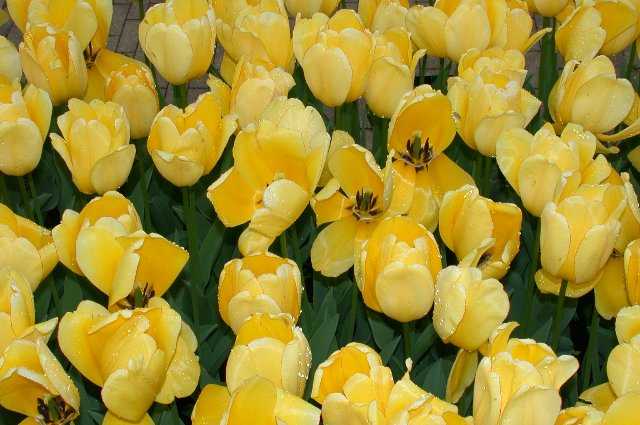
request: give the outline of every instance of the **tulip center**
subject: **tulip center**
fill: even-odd
[[[402,160],[420,170],[428,167],[429,162],[433,159],[433,150],[427,137],[424,143],[422,143],[422,138],[420,133],[416,133],[412,139],[407,140],[405,152],[403,152],[400,156]]]
[[[45,396],[47,397],[37,399],[37,409],[39,413],[38,417],[36,419],[38,423],[46,425],[61,425],[69,423],[78,416],[78,412],[73,407],[66,403],[60,395],[55,396]]]
[[[155,291],[152,286],[147,283],[142,288],[138,286],[125,298],[119,301],[117,304],[120,308],[124,309],[128,309],[143,308],[147,306],[149,302],[149,300],[155,296]]]
[[[94,64],[98,54],[99,50],[94,51],[93,48],[91,41],[83,53],[87,68],[91,68]]]
[[[372,191],[365,189],[361,189],[356,192],[356,200],[353,209],[353,214],[357,219],[365,221],[375,219],[381,212],[381,210],[378,206],[378,198]]]

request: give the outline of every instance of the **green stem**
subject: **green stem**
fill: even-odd
[[[6,181],[4,175],[5,174],[0,173],[0,201],[8,206],[10,201],[8,187],[7,189]]]
[[[50,284],[52,287],[52,293],[54,301],[54,304],[58,317],[62,317],[63,314],[62,305],[61,299],[59,294],[55,278],[51,275],[47,278],[50,279]]]
[[[195,286],[200,283],[197,275],[198,267],[198,260],[197,231],[197,224],[195,218],[195,205],[194,192],[192,187],[182,187],[183,203],[183,212],[185,220],[188,242],[190,256],[189,261],[189,271],[191,283],[189,287],[192,300],[193,317],[195,329],[199,329],[200,320],[199,315],[199,296]]]
[[[297,229],[294,223],[286,232],[291,232],[293,256],[301,271],[302,271],[301,257],[301,253],[299,244],[300,242]]]
[[[446,93],[447,81],[449,74],[450,62],[445,58],[440,58],[440,65],[439,72],[435,86],[436,89],[440,89],[444,93]]]
[[[280,235],[279,240],[279,242],[281,254],[281,256],[285,258],[289,258],[289,254],[287,240],[287,234],[286,230]]]
[[[422,84],[427,84],[427,56],[425,55],[421,60],[421,65],[420,74],[421,78],[418,79],[418,82]]]
[[[28,218],[32,220],[34,219],[34,214],[33,209],[29,195],[27,191],[26,186],[25,180],[23,176],[17,177],[20,192],[24,206],[25,212]]]
[[[633,75],[632,75],[635,63],[636,55],[636,50],[637,48],[636,43],[632,43],[631,46],[629,53],[629,58],[626,69],[625,74],[625,78],[630,81],[632,85],[634,85],[633,80]]]
[[[371,118],[373,126],[373,150],[374,156],[377,162],[381,167],[385,166],[387,156],[388,152],[387,148],[387,144],[389,120],[385,118],[378,117],[371,114]]]
[[[552,27],[552,31],[544,36],[541,43],[541,52],[539,69],[538,88],[538,98],[542,101],[544,105],[548,105],[548,97],[552,87],[557,77],[557,57],[555,49],[555,19],[551,17],[545,17],[543,20],[543,27]],[[550,117],[547,106],[543,112],[547,119]]]
[[[44,226],[44,220],[42,212],[39,204],[37,201],[38,195],[36,186],[33,178],[33,174],[29,173],[27,177],[29,188],[33,202],[34,207],[36,216],[39,224]]]
[[[143,0],[137,0],[138,5],[139,19],[141,23],[144,18],[145,14],[144,3],[143,5]],[[149,66],[148,59],[145,54],[145,61]]]
[[[356,143],[361,143],[360,136],[360,126],[358,105],[355,101],[350,103],[345,103],[335,108],[335,129],[346,131],[353,137]]]
[[[188,104],[188,83],[180,85],[172,85],[173,91],[174,102],[177,106],[181,108],[185,108]]]
[[[561,285],[559,294],[556,303],[556,308],[552,324],[550,346],[552,350],[556,351],[558,347],[560,336],[561,331],[562,313],[564,305],[568,283],[568,281],[563,279]]]
[[[153,231],[152,226],[150,215],[150,202],[146,179],[145,171],[143,162],[142,153],[137,160],[138,165],[137,165],[141,180],[141,187],[143,199],[143,220],[144,228],[148,231]],[[144,145],[140,147],[144,148]]]
[[[412,342],[413,322],[402,323],[403,346],[405,358],[410,358],[412,354]]]
[[[530,330],[531,322],[531,318],[533,310],[532,306],[533,304],[532,300],[534,295],[535,281],[535,273],[537,273],[540,248],[540,241],[541,221],[539,217],[531,216],[533,222],[535,222],[535,232],[532,243],[528,250],[530,255],[529,260],[530,268],[527,276],[526,297],[526,308],[524,324],[524,330],[526,334]]]
[[[591,323],[589,331],[589,338],[585,356],[584,365],[582,373],[583,382],[582,383],[582,388],[587,389],[591,383],[592,370],[600,367],[597,361],[597,346],[599,323],[599,316],[594,301],[594,304]]]

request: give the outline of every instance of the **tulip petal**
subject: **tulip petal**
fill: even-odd
[[[376,163],[372,153],[359,145],[354,144],[340,148],[334,152],[328,162],[329,168],[334,178],[338,180],[340,186],[346,193],[350,197],[355,197],[358,192],[367,191],[372,192],[374,196],[379,197],[383,191],[383,186],[380,167]]]
[[[14,122],[5,122],[0,124],[0,169],[4,174],[16,176],[22,176],[32,171],[38,165],[42,153],[43,141],[42,137],[38,128],[33,121],[23,118],[19,118]]]
[[[331,223],[320,232],[313,243],[310,254],[312,263],[314,270],[319,271],[323,276],[336,277],[350,269],[353,265],[354,261],[354,244],[356,236],[357,226],[357,220],[353,217],[345,217],[337,221]]]
[[[230,396],[227,388],[219,385],[207,384],[202,390],[193,409],[191,417],[192,425],[204,425],[217,424],[221,422],[226,411],[230,400]]]
[[[105,415],[103,420],[102,425],[155,425],[153,421],[149,415],[145,414],[141,420],[137,422],[133,422],[127,421],[117,416],[108,410]]]
[[[118,264],[124,254],[124,249],[109,230],[96,226],[82,229],[78,236],[76,242],[76,260],[79,268],[91,283],[105,294],[110,294],[113,281]]]
[[[175,85],[179,85],[184,84],[189,77],[189,72],[193,59],[193,50],[187,34],[176,24],[166,24],[161,22],[151,26],[148,30],[145,37],[140,36],[141,44],[146,54],[154,65],[166,80]],[[141,24],[140,32],[144,31]]]
[[[173,402],[174,398],[182,398],[187,397],[195,391],[200,377],[200,366],[197,355],[188,347],[186,342],[182,338],[178,338],[174,356],[169,365],[164,382],[160,391],[156,397],[156,401],[160,403],[167,404]]]
[[[352,79],[356,77],[353,72],[348,57],[343,51],[336,47],[328,47],[318,43],[309,48],[303,58],[302,65],[307,83],[315,97],[319,99],[328,107],[333,107],[341,105],[346,101],[351,89]],[[340,78],[334,78],[335,75],[340,75]]]
[[[65,210],[62,217],[61,223],[52,229],[52,234],[55,245],[60,261],[68,268],[76,274],[82,273],[77,264],[76,259],[76,239],[81,227],[80,216],[77,212],[70,210]]]
[[[631,393],[619,398],[613,402],[607,411],[602,421],[602,425],[634,425],[637,421],[637,407],[640,402],[640,393],[637,392]]]
[[[608,321],[617,315],[620,310],[629,304],[625,284],[623,257],[612,256],[604,267],[603,272],[594,289],[596,307],[599,314]]]
[[[244,223],[250,220],[257,206],[257,198],[259,195],[240,174],[234,166],[215,181],[207,190],[207,196],[213,205],[217,215],[226,227],[234,227]]]
[[[336,179],[330,179],[320,192],[319,191],[311,201],[311,206],[316,216],[316,225],[321,225],[329,222],[333,222],[352,215],[352,201],[340,192],[340,185]]]
[[[632,342],[630,343],[623,343],[613,348],[609,355],[606,367],[608,379],[612,389],[617,396],[621,397],[628,393],[640,391],[640,382],[636,379],[640,374],[640,347]]]
[[[468,352],[467,350],[460,349],[457,354],[447,380],[446,395],[445,400],[451,403],[457,403],[460,399],[466,390],[474,381],[478,364],[478,355],[477,351]]]
[[[91,171],[91,183],[93,187],[98,194],[102,194],[109,191],[118,189],[125,183],[129,176],[135,157],[136,147],[132,144],[128,144],[117,149],[112,153],[100,159],[94,166]]]
[[[551,388],[537,387],[533,387],[518,394],[510,399],[503,412],[501,418],[502,423],[517,423],[520,425],[528,425],[551,424],[554,422],[560,412],[561,406],[561,400],[560,396],[556,390]]]
[[[419,319],[427,314],[433,305],[434,293],[434,284],[432,276],[428,268],[423,265],[414,264],[407,266],[399,262],[388,264],[375,281],[375,291],[376,297],[384,314],[401,322],[407,322]]]

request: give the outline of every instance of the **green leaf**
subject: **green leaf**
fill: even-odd
[[[378,348],[381,350],[390,344],[394,338],[395,334],[395,330],[391,326],[385,316],[369,309],[367,311],[368,320],[370,325],[374,340]]]
[[[415,340],[412,347],[412,355],[411,357],[414,362],[415,363],[419,362],[431,347],[438,337],[436,333],[432,322],[430,320],[428,324],[425,328],[418,336]]]
[[[64,281],[64,290],[63,294],[61,298],[61,306],[63,313],[67,312],[74,311],[83,298],[82,289],[80,286],[81,283],[69,275],[68,274]]]

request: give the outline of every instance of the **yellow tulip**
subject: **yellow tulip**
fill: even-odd
[[[609,383],[605,381],[605,383],[592,387],[584,391],[579,395],[579,399],[589,403],[598,410],[602,412],[606,412],[617,397],[613,391]]]
[[[225,52],[222,65],[223,69],[222,75],[227,83],[231,83],[236,63],[244,56],[249,61],[272,64],[283,69],[289,73],[293,73],[294,60],[288,16],[282,0],[249,0],[241,0],[230,2],[226,0],[214,0],[217,34]]]
[[[12,342],[18,339],[35,341],[42,339],[47,342],[59,319],[54,318],[41,323],[35,323],[35,312],[34,299],[29,282],[19,273],[10,267],[1,267],[0,272],[0,354]]]
[[[90,44],[92,49],[96,51],[102,48],[106,47],[113,13],[113,2],[104,0],[74,0],[70,1],[50,0],[7,0],[7,6],[13,21],[24,34],[29,30],[29,25],[48,25],[58,30],[74,32],[83,50]]]
[[[39,423],[53,423],[55,419],[61,423],[67,423],[78,417],[80,405],[80,396],[77,388],[62,366],[47,346],[45,339],[39,338],[33,341],[23,339],[15,340],[4,349],[0,358],[0,407],[37,419]]]
[[[221,318],[237,333],[244,321],[256,313],[262,313],[275,314],[286,313],[293,317],[294,324],[300,315],[302,288],[300,271],[296,263],[289,259],[279,257],[270,253],[248,255],[241,259],[233,259],[226,263],[219,277],[218,302]]]
[[[601,425],[604,416],[603,413],[592,407],[587,405],[583,406],[578,406],[572,407],[562,410],[555,421],[555,425]]]
[[[31,26],[24,35],[23,41],[19,47],[19,51],[24,73],[28,82],[49,93],[54,106],[62,104],[71,98],[76,97],[82,98],[86,92],[88,79],[86,66],[81,46],[73,33],[69,31],[56,30],[44,25]]]
[[[471,255],[480,259],[478,267],[482,272],[482,276],[500,279],[506,274],[513,259],[516,255],[520,246],[520,232],[522,221],[522,212],[515,204],[496,202],[480,196],[478,190],[475,186],[467,185],[456,190],[446,193],[441,204],[439,218],[439,231],[445,245],[454,252],[459,260]]]
[[[515,49],[525,52],[550,29],[543,29],[531,35],[533,21],[528,12],[526,1],[486,0],[437,0],[432,8],[416,5],[410,8],[406,18],[407,27],[418,47],[426,49],[428,54],[458,62],[463,54],[472,48],[483,50],[489,47],[501,47],[507,49]]]
[[[406,217],[391,217],[380,222],[362,248],[355,265],[355,276],[358,287],[362,293],[365,304],[370,308],[400,322],[409,322],[423,317],[430,311],[433,304],[436,277],[441,268],[441,259],[437,243],[431,233],[421,225]]]
[[[313,268],[325,276],[336,277],[350,269],[354,264],[354,256],[358,255],[360,245],[366,240],[377,224],[383,217],[383,186],[382,173],[371,152],[356,144],[350,144],[337,149],[331,155],[327,163],[333,177],[311,201],[311,205],[315,213],[317,225],[329,223],[317,236],[313,243],[310,254]]]
[[[633,425],[637,423],[637,407],[640,402],[640,392],[631,392],[621,397],[620,397],[613,402],[603,418],[602,425]]]
[[[204,387],[195,405],[191,417],[192,425],[206,425],[224,423],[229,425],[262,424],[299,425],[318,425],[320,420],[320,410],[300,398],[281,389],[268,380],[262,377],[255,377],[247,381],[234,392],[230,393],[227,388],[219,385],[210,384]]]
[[[231,227],[250,222],[238,240],[240,252],[244,255],[266,251],[273,241],[301,215],[311,198],[322,173],[329,143],[329,138],[320,115],[313,107],[305,107],[299,100],[279,98],[267,108],[257,127],[251,127],[237,135],[233,147],[234,165],[209,187],[207,195],[224,226]]]
[[[146,11],[145,15],[139,26],[139,32],[140,46],[158,71],[169,83],[176,85],[180,85],[205,74],[210,66],[213,56],[216,41],[215,16],[213,9],[206,0],[166,0],[166,2],[154,5]]]
[[[509,301],[508,296],[500,282],[493,278],[484,279],[481,272],[478,268],[464,264],[460,266],[449,266],[439,273],[436,282],[433,321],[435,330],[445,343],[450,343],[468,351],[474,351],[487,341],[491,334],[505,319],[509,310]]]
[[[374,56],[375,38],[365,27],[359,15],[354,10],[342,9],[330,18],[322,14],[316,14],[310,19],[298,18],[293,32],[293,49],[297,60],[303,69],[306,82],[314,96],[328,107],[334,107],[357,100],[365,93],[367,78]]]
[[[275,386],[299,397],[303,396],[311,362],[311,353],[309,345],[301,329],[294,325],[292,317],[287,314],[273,315],[258,313],[248,318],[238,329],[235,343],[228,357],[225,378],[230,392],[234,392],[247,380],[257,376],[263,377],[272,382]]]
[[[635,101],[635,92],[630,82],[625,79],[617,79],[614,66],[610,59],[605,56],[597,56],[596,58],[579,63],[573,60],[566,63],[562,73],[552,89],[549,98],[549,111],[557,127],[563,128],[571,122],[581,125],[584,129],[594,133],[599,140],[606,142],[616,142],[633,136],[640,133],[640,118],[636,120],[623,130],[612,134],[605,134],[613,130],[624,121],[631,111]]]
[[[358,2],[358,12],[367,28],[374,32],[384,32],[392,28],[404,28],[406,16],[408,12],[409,4],[409,0],[362,0]]]
[[[627,296],[631,305],[635,305],[640,304],[640,238],[628,244],[624,252],[624,273],[626,281]]]
[[[29,220],[15,214],[4,204],[0,204],[0,253],[0,267],[9,266],[26,278],[33,292],[57,265],[58,258],[50,231]]]
[[[640,12],[634,0],[589,0],[582,3],[564,20],[555,33],[556,45],[559,52],[566,61],[586,61],[592,59],[599,53],[609,56],[617,54],[633,43],[640,30]]]
[[[531,11],[539,14],[545,17],[555,17],[561,13],[567,6],[572,6],[570,0],[527,0],[528,7]]]
[[[88,73],[89,79],[88,88],[84,100],[89,101],[95,98],[106,101],[112,101],[121,105],[124,109],[129,121],[131,129],[131,139],[137,139],[147,136],[153,120],[159,110],[159,101],[152,73],[144,63],[107,49],[101,49],[89,66]]]
[[[613,392],[617,397],[621,397],[627,394],[640,391],[640,306],[635,305],[630,307],[626,307],[620,310],[616,318],[615,331],[619,343],[609,354],[606,368],[609,383]]]
[[[3,36],[0,36],[0,83],[4,84],[8,84],[20,79],[22,75],[22,67],[19,55],[17,50],[13,43]]]
[[[496,157],[499,168],[507,180],[521,198],[524,207],[533,215],[539,217],[547,203],[556,202],[572,193],[587,175],[595,153],[597,141],[594,135],[576,124],[568,124],[563,130],[560,136],[556,136],[555,130],[551,124],[547,123],[533,135],[525,130],[517,128],[503,132],[496,143]]]
[[[388,118],[392,116],[404,95],[413,89],[415,72],[418,63],[425,53],[424,49],[414,53],[409,33],[401,28],[392,28],[381,34],[376,33],[375,38],[376,42],[373,61],[369,73],[364,94],[364,98],[371,111],[378,116]]]
[[[40,160],[44,143],[48,134],[52,111],[52,105],[48,94],[43,90],[29,84],[23,93],[20,89],[19,79],[10,84],[4,85],[0,84],[0,172],[9,175],[22,176],[31,172],[36,168]]]
[[[284,0],[284,3],[288,12],[290,17],[295,17],[299,14],[305,18],[310,18],[314,14],[319,12],[330,16],[336,9],[339,6],[340,0]]]
[[[453,140],[455,135],[455,127],[450,103],[446,96],[427,85],[421,85],[405,95],[400,102],[389,124],[388,147],[393,159],[391,164],[387,165],[385,179],[388,183],[384,201],[385,209],[389,215],[405,214],[432,231],[437,227],[439,206],[445,193],[468,184],[473,184],[473,179],[460,167],[443,153]]]
[[[175,311],[163,299],[155,297],[150,300],[148,307],[110,313],[103,307],[91,301],[82,301],[75,311],[66,313],[60,321],[58,336],[58,343],[62,352],[82,375],[94,384],[100,387],[102,400],[110,412],[124,420],[134,422],[142,420],[146,412],[153,402],[169,404],[176,398],[187,397],[196,389],[200,373],[198,358],[194,353],[197,347],[197,341],[194,334]]]
[[[282,96],[286,97],[289,91],[295,84],[293,77],[281,68],[276,68],[269,64],[254,64],[241,58],[236,67],[232,83],[230,88],[222,81],[210,74],[207,84],[214,93],[221,90],[229,92],[229,112],[237,116],[240,128],[245,129],[251,124],[256,124],[258,120],[272,101],[277,98]]]
[[[632,287],[628,287],[625,278],[625,267],[623,257],[614,251],[603,268],[601,275],[596,281],[594,289],[595,303],[598,313],[607,320],[614,318],[621,309],[629,305],[629,288],[633,291]]]
[[[462,55],[458,64],[458,75],[464,79],[472,82],[478,75],[485,81],[489,82],[494,81],[502,86],[507,82],[516,82],[519,87],[522,87],[526,79],[527,71],[525,65],[525,58],[523,53],[515,49],[506,49],[499,47],[494,47],[484,50],[480,50],[475,48],[471,49]]]
[[[583,186],[572,195],[557,203],[551,202],[546,205],[541,216],[541,228],[540,243],[542,269],[536,273],[536,284],[543,293],[559,294],[562,279],[568,281],[566,296],[575,298],[583,296],[593,288],[614,248],[615,242],[620,230],[620,223],[618,219],[624,207],[625,198],[622,188],[618,186],[606,185],[599,187],[595,186]]]
[[[72,176],[73,182],[80,191],[86,194],[96,193],[100,194],[117,189],[125,183],[131,170],[135,156],[136,146],[130,143],[130,128],[123,107],[113,102],[105,102],[95,99],[87,103],[78,99],[71,99],[68,104],[69,111],[59,116],[57,122],[62,136],[52,133],[51,138],[52,145],[64,161]]]
[[[326,161],[318,186],[322,187],[326,186],[333,177],[329,168],[330,159],[332,155],[343,147],[355,144],[354,140],[348,132],[341,130],[334,130],[331,136],[331,139]]]
[[[191,186],[197,182],[201,177],[210,173],[223,153],[229,139],[236,129],[236,124],[234,118],[228,115],[223,117],[221,109],[212,92],[201,94],[196,101],[183,110],[173,105],[168,105],[161,110],[153,121],[147,142],[147,148],[156,167],[161,175],[175,185],[180,187]]]
[[[140,421],[134,422],[127,421],[123,419],[108,411],[107,411],[105,415],[103,420],[102,425],[155,425],[155,424],[151,417],[146,413]]]

